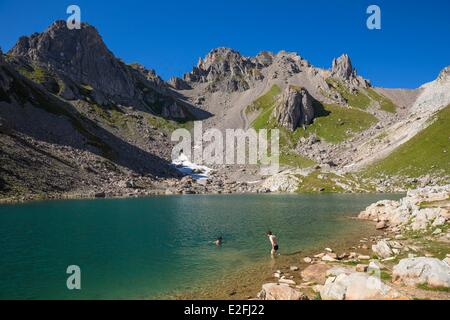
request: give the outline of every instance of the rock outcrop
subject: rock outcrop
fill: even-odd
[[[377,277],[368,275],[367,273],[354,272],[350,274],[344,273],[328,278],[324,286],[320,290],[320,295],[323,300],[385,300],[400,299],[402,298],[399,292],[384,283]]]
[[[422,285],[426,285],[433,288],[450,288],[450,266],[445,262],[435,258],[418,257],[420,258],[402,259],[400,263],[393,268],[393,281],[405,284],[411,286]]]
[[[355,70],[354,70],[350,59],[348,55],[344,54],[338,58],[335,58],[332,63],[332,71],[331,75],[334,77],[347,81],[351,79],[351,78],[355,76]]]
[[[423,117],[427,114],[434,113],[440,110],[450,104],[450,65],[441,71],[437,79],[420,87],[422,91],[412,107],[411,108],[412,116],[417,117]]]
[[[300,126],[304,126],[310,124],[314,119],[315,114],[313,104],[313,99],[307,91],[306,89],[292,86],[288,86],[283,93],[274,111],[273,116],[277,123],[291,131],[295,131]]]
[[[353,68],[351,60],[347,54],[343,54],[338,58],[334,59],[332,63],[331,77],[336,78],[343,81],[343,82],[348,84],[352,87],[356,88],[361,87],[366,88],[369,86],[369,82],[361,77],[357,75],[357,71]]]
[[[172,87],[177,90],[189,90],[193,88],[184,80],[178,77],[173,77],[169,79],[168,84]]]
[[[372,251],[376,254],[381,258],[388,258],[394,255],[394,253],[388,242],[385,240],[381,240],[376,244],[372,246]]]
[[[291,193],[295,192],[298,188],[299,180],[298,178],[292,175],[286,174],[277,174],[271,176],[264,181],[261,187],[262,190],[268,190],[271,192],[278,192]]]
[[[360,213],[359,218],[378,222],[383,221],[391,228],[396,227],[408,230],[419,231],[423,231],[430,227],[436,227],[444,224],[450,220],[450,213],[447,209],[438,207],[434,208],[421,208],[422,203],[432,202],[446,200],[450,197],[450,185],[438,187],[428,187],[415,190],[409,191],[406,197],[398,201],[387,200],[378,202],[369,206],[366,210]]]
[[[258,295],[258,299],[263,300],[307,300],[307,297],[302,293],[292,288],[287,285],[272,283],[267,283],[262,286],[262,290]]]

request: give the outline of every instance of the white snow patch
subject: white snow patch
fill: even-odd
[[[176,159],[172,161],[172,163],[178,171],[185,175],[190,175],[195,180],[199,180],[208,179],[212,169],[205,166],[199,165],[196,164],[191,162],[184,154],[180,154],[180,156]]]

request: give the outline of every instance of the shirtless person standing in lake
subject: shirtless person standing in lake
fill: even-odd
[[[276,256],[275,255],[279,249],[278,243],[277,241],[277,237],[270,231],[268,231],[267,233],[267,237],[268,236],[272,246],[271,255],[274,256]]]

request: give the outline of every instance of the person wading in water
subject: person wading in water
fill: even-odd
[[[267,235],[272,246],[271,255],[274,256],[275,256],[279,249],[279,247],[278,243],[277,238],[272,232],[273,231],[269,231],[268,230]]]

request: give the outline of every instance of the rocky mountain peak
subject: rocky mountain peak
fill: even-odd
[[[339,58],[335,58],[332,63],[332,69],[331,73],[333,77],[338,78],[344,80],[349,80],[357,74],[353,68],[351,60],[347,54],[342,54]]]
[[[11,49],[9,53],[18,68],[24,67],[32,71],[38,70],[49,74],[57,85],[62,84],[55,93],[67,100],[85,100],[101,105],[124,105],[147,111],[151,109],[155,114],[163,114],[166,118],[179,119],[185,106],[182,102],[178,103],[166,84],[154,71],[136,63],[128,65],[114,55],[106,46],[96,28],[86,23],[81,23],[81,29],[68,30],[65,21],[56,21],[43,32],[20,38],[16,45]]]
[[[257,64],[249,58],[242,56],[239,52],[229,48],[225,48],[217,48],[208,53],[204,59],[200,59],[196,67],[189,73],[185,75],[184,80],[189,83],[209,83],[208,90],[212,92],[221,90],[227,92],[245,91],[249,88],[248,81],[255,78],[255,74],[254,70],[257,69]]]
[[[93,26],[83,23],[80,30],[68,30],[65,21],[56,21],[41,33],[35,33],[28,37],[21,37],[17,43],[9,52],[11,56],[23,58],[32,63],[41,65],[62,74],[74,82],[86,85],[109,96],[128,96],[135,91],[122,62],[116,58],[107,48],[98,32]]]
[[[347,54],[343,54],[338,58],[333,59],[331,73],[331,77],[341,80],[346,83],[352,88],[359,88],[361,87],[366,88],[370,86],[370,82],[362,77],[357,75],[357,71],[353,66],[350,58]]]
[[[242,64],[245,59],[238,51],[228,48],[223,47],[214,49],[208,53],[204,59],[200,59],[197,66],[199,69],[207,71],[210,68],[234,65],[238,65]]]

